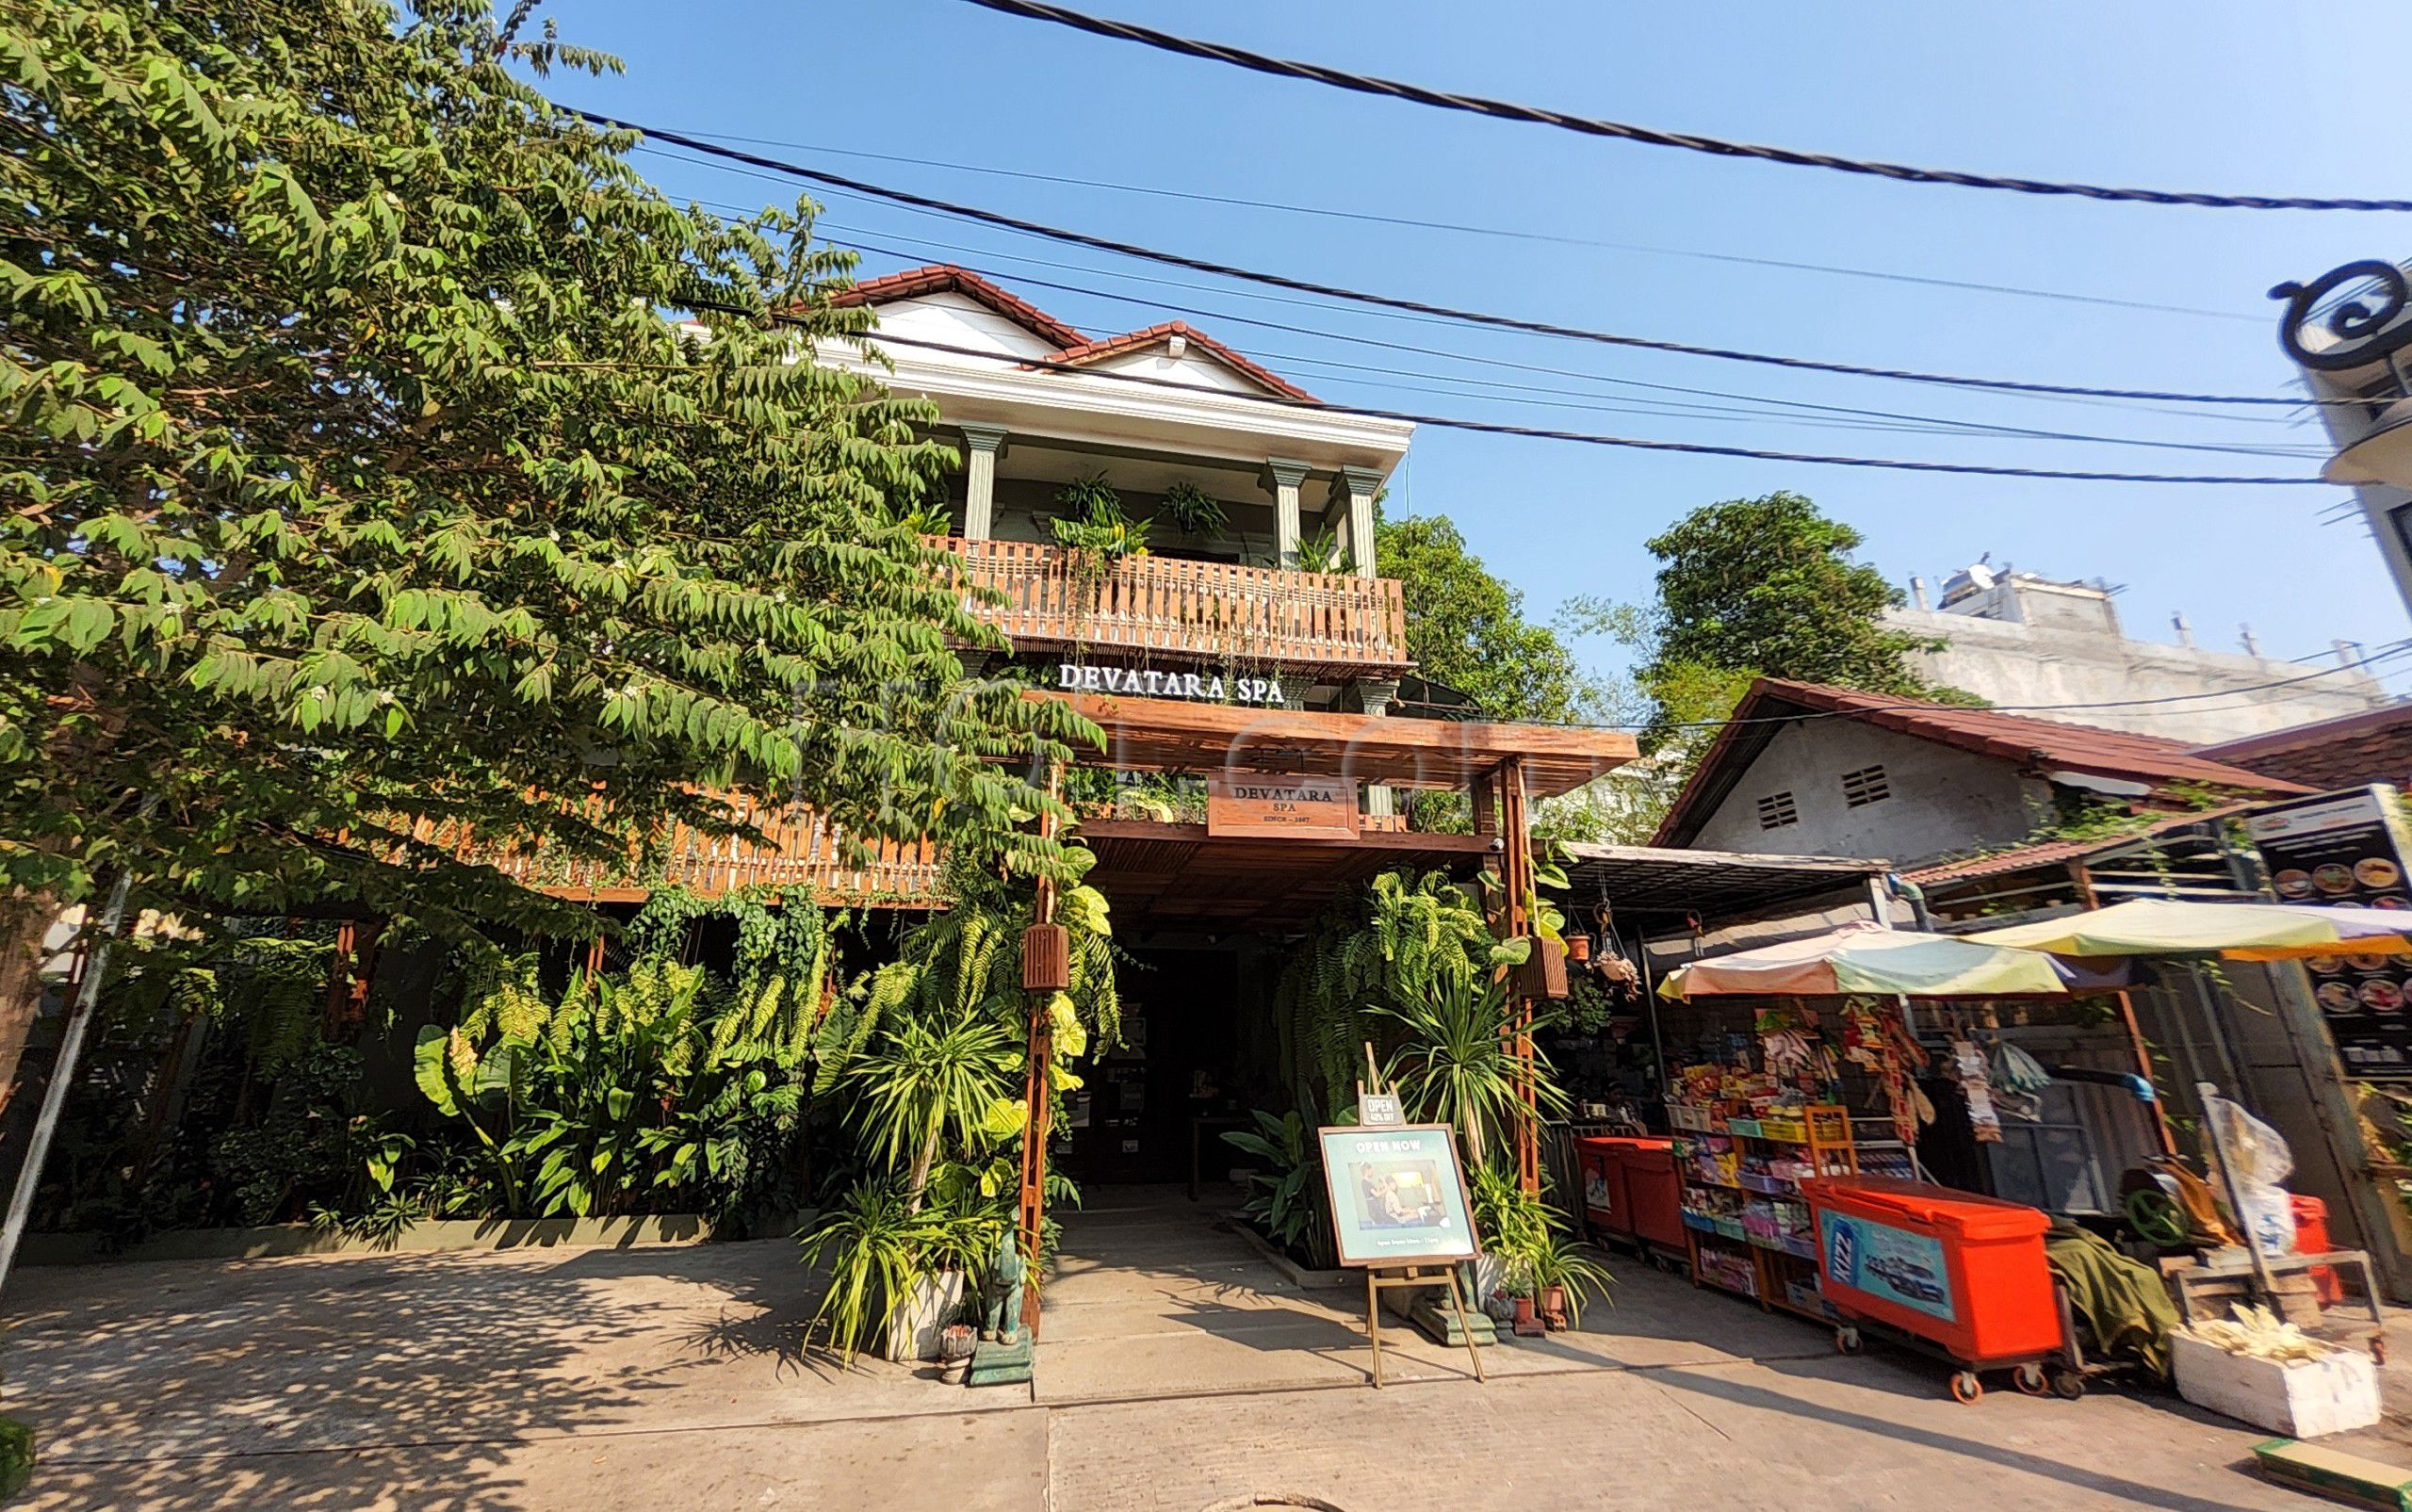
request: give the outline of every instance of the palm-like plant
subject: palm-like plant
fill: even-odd
[[[1377,1012],[1405,1027],[1406,1036],[1385,1071],[1418,1117],[1455,1126],[1464,1137],[1469,1160],[1479,1166],[1519,1113],[1526,1073],[1508,1029],[1508,1000],[1504,984],[1487,976],[1474,982],[1454,975],[1442,980],[1430,997],[1378,1006]],[[1530,1065],[1530,1085],[1536,1111],[1544,1118],[1565,1111],[1570,1099],[1538,1056]]]
[[[894,1020],[851,1071],[860,1097],[856,1116],[867,1152],[892,1171],[907,1166],[903,1190],[908,1208],[918,1211],[940,1148],[951,1132],[956,1148],[975,1151],[993,1142],[991,1108],[1010,1098],[1022,1054],[1012,1034],[994,1018],[975,1015],[932,1020],[910,1016]]]

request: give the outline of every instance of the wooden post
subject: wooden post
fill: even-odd
[[[2154,1075],[2149,1048],[2142,1032],[2129,992],[2122,987],[2113,994],[2141,1076],[2157,1092],[2151,1105],[2153,1130],[2163,1155],[2176,1156],[2179,1153]],[[2099,906],[2089,870],[2081,861],[2071,861],[2069,870],[2080,906],[2090,911]]]
[[[1050,1069],[1052,1049],[1051,991],[1027,991],[1028,1011],[1025,1095],[1026,1114],[1021,1155],[1018,1219],[1021,1250],[1032,1283],[1024,1291],[1022,1322],[1035,1344],[1040,1318],[1037,1280],[1045,1203],[1047,1145],[1051,1125]],[[1035,881],[1035,924],[1052,925],[1057,892],[1052,880],[1043,875]],[[1051,808],[1042,807],[1037,830],[1042,837],[1052,838],[1058,826]],[[1050,799],[1055,797],[1060,774],[1051,768],[1045,783]]]
[[[1507,898],[1503,914],[1504,932],[1510,939],[1534,934],[1526,902],[1533,895],[1534,878],[1526,787],[1521,758],[1511,756],[1501,762],[1496,779],[1501,800],[1502,880]],[[1516,977],[1511,973],[1508,1010],[1513,1054],[1517,1063],[1519,1110],[1513,1142],[1519,1189],[1535,1196],[1540,1192],[1538,1104],[1532,1032],[1533,1011],[1531,1000],[1518,988]]]

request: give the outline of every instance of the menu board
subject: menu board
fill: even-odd
[[[2376,787],[2272,805],[2248,816],[2244,822],[2270,873],[2273,888],[2283,902],[2412,909],[2412,884],[2407,884],[2404,838],[2393,788]],[[2305,959],[2316,1000],[2348,1073],[2362,1080],[2412,1080],[2412,955],[2340,954]]]

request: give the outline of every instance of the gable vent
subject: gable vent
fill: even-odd
[[[1889,786],[1883,766],[1876,765],[1843,773],[1841,781],[1847,807],[1859,807],[1884,800],[1890,797]]]
[[[1788,790],[1785,790],[1757,799],[1757,812],[1762,830],[1771,830],[1798,823],[1798,813],[1793,794]]]

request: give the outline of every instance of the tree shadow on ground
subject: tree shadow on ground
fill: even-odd
[[[768,1356],[776,1374],[800,1358],[805,1277],[782,1245],[783,1269],[747,1244],[691,1248],[429,1255],[96,1266],[22,1273],[9,1288],[8,1408],[36,1428],[41,1456],[30,1504],[316,1508],[389,1506],[411,1512],[525,1504],[507,1462],[514,1443],[631,1425],[710,1371],[741,1372],[735,1355]],[[698,1328],[697,1313],[717,1306],[722,1325]]]

